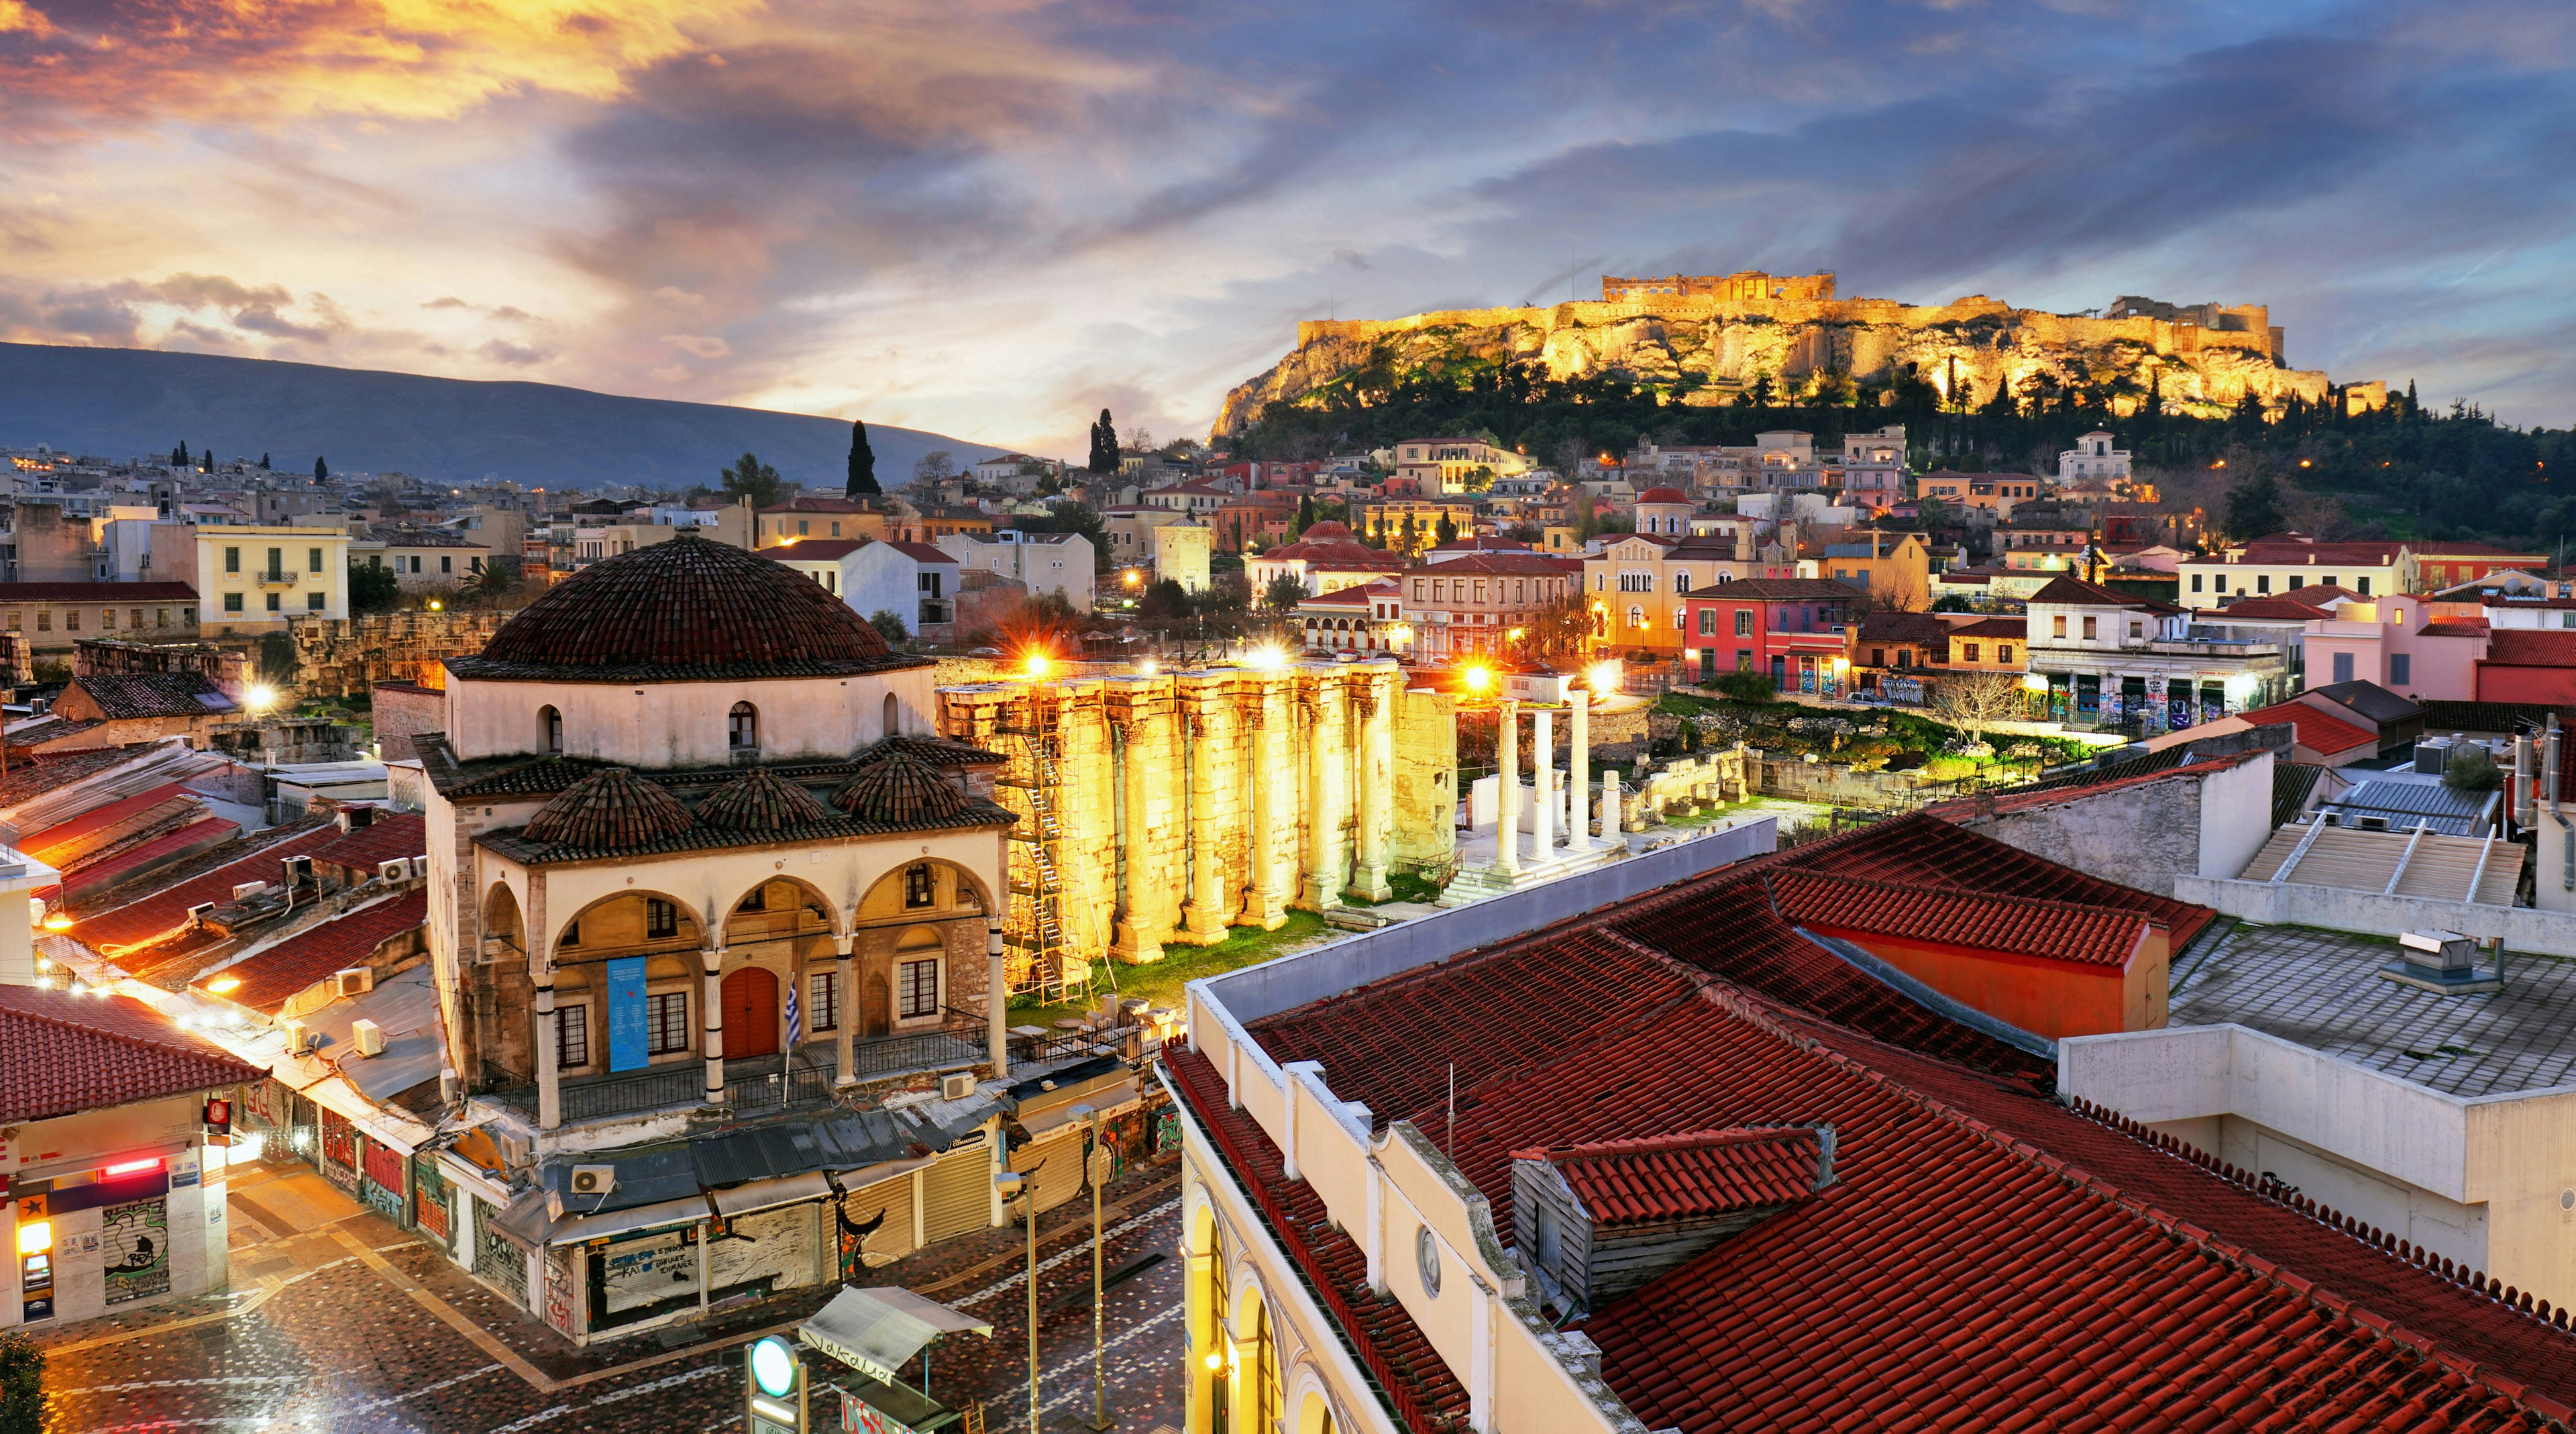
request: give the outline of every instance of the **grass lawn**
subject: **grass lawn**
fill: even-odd
[[[1321,916],[1307,911],[1290,911],[1282,928],[1265,932],[1254,926],[1234,927],[1224,941],[1208,947],[1166,946],[1164,960],[1142,966],[1104,962],[1095,968],[1094,1003],[1106,992],[1106,984],[1113,981],[1120,997],[1142,997],[1156,1006],[1178,1008],[1184,1004],[1183,988],[1188,981],[1262,962],[1339,933],[1327,927]],[[1008,1009],[1010,1024],[1051,1026],[1055,1020],[1080,1014],[1084,1007],[1068,1003],[1041,1006],[1033,997],[1014,998]]]

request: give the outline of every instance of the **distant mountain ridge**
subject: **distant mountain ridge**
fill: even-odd
[[[845,481],[850,425],[845,419],[614,395],[549,384],[475,381],[257,359],[151,351],[0,343],[0,446],[51,445],[58,450],[123,459],[167,451],[182,441],[223,461],[267,452],[281,471],[305,471],[321,455],[335,471],[397,471],[456,484],[495,476],[533,487],[588,489],[613,482],[663,487],[718,483],[718,472],[747,450],[810,489],[839,490]],[[889,490],[908,480],[916,460],[933,449],[948,449],[964,465],[1001,452],[995,447],[871,422],[868,429],[880,483]]]

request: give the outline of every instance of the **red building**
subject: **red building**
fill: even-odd
[[[2544,553],[2518,553],[2491,545],[2470,541],[2429,541],[2409,544],[2416,562],[2418,591],[2437,592],[2509,569],[2540,571],[2549,560]]]
[[[1704,682],[1726,671],[1764,672],[1779,691],[1834,692],[1842,686],[1847,627],[1858,620],[1868,598],[1856,589],[1829,579],[1751,579],[1722,583],[1690,593],[1685,599],[1685,647],[1696,655],[1699,675]]]
[[[2499,628],[2491,630],[2484,657],[2476,661],[2476,700],[2483,702],[2576,705],[2576,631]]]

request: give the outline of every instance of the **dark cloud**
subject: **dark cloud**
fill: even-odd
[[[554,356],[551,352],[540,348],[493,339],[475,348],[476,355],[491,361],[513,366],[526,366],[542,363]]]

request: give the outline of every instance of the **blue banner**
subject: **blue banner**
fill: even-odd
[[[646,994],[646,957],[613,959],[605,964],[607,988],[606,1002],[609,1043],[609,1069],[616,1072],[643,1068],[649,1063]]]

